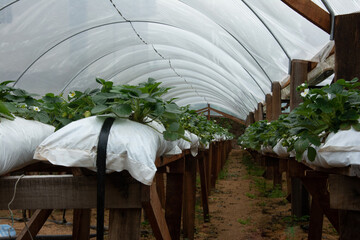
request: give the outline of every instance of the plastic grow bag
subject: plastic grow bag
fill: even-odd
[[[36,147],[47,137],[53,133],[55,128],[52,126],[35,121],[31,120],[26,120],[22,118],[16,118],[13,121],[2,118],[0,124],[0,176],[8,172],[32,163],[34,162],[33,157]]]
[[[176,141],[172,142],[165,140],[161,133],[165,130],[163,126],[154,121],[147,125],[125,119],[116,119],[112,126],[108,141],[107,150],[106,166],[107,172],[128,170],[133,178],[147,185],[151,185],[154,176],[156,171],[155,160],[158,156],[164,155],[168,153],[175,154],[182,153],[178,147]],[[70,123],[47,138],[40,144],[35,153],[34,158],[40,160],[47,160],[56,165],[60,165],[70,167],[85,167],[95,171],[96,168],[97,145],[101,128],[105,119],[104,117],[90,117]]]

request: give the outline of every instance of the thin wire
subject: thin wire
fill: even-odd
[[[13,228],[14,226],[14,217],[13,212],[10,207],[10,206],[15,199],[17,188],[17,186],[19,182],[25,175],[26,174],[22,174],[17,180],[14,187],[14,191],[13,196],[9,203],[8,204],[8,209],[10,213],[11,217],[12,225]],[[30,236],[31,240],[33,240],[33,238],[28,226],[27,227],[26,221],[24,221],[25,225],[26,228]]]
[[[172,59],[167,59],[157,50],[153,44],[150,44],[143,39],[140,34],[135,28],[133,25],[132,21],[127,19],[121,12],[117,7],[113,1],[114,0],[109,0],[118,13],[124,20],[125,21],[129,23],[134,32],[141,41],[146,45],[151,45],[151,46],[156,54],[161,58],[168,61],[170,69],[180,78],[187,84],[189,85],[191,89],[193,89],[196,94],[200,97],[202,97],[201,96],[193,86],[192,84],[188,83],[188,81],[183,76],[178,73],[172,65],[171,60]],[[206,102],[208,103],[208,102],[205,97],[203,97]]]

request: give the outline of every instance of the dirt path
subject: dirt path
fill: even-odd
[[[199,221],[197,230],[196,239],[202,240],[209,239],[220,239],[228,240],[232,239],[247,240],[267,239],[276,240],[298,240],[307,239],[306,229],[308,226],[307,218],[301,219],[291,218],[291,206],[285,198],[285,193],[279,190],[272,190],[271,181],[267,181],[261,177],[263,170],[253,164],[250,156],[245,152],[235,148],[230,154],[221,176],[216,185],[216,189],[212,191],[210,198],[210,207],[211,223],[204,224]],[[326,219],[324,222],[324,230],[323,239],[339,239],[335,231]],[[282,186],[287,186],[284,182]]]

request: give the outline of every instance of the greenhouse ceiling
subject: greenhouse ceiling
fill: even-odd
[[[280,0],[126,0],[1,0],[0,5],[0,81],[15,80],[14,86],[39,94],[50,92],[66,94],[71,91],[97,87],[96,77],[113,81],[117,84],[135,84],[147,80],[148,76],[162,82],[165,87],[175,87],[169,91],[167,98],[176,97],[179,105],[190,105],[194,108],[202,108],[208,104],[215,108],[241,119],[245,119],[249,111],[253,111],[257,104],[265,99],[265,95],[271,92],[271,82],[286,82],[289,77],[291,59],[300,59],[318,62],[326,58],[333,46],[330,34],[322,30],[298,14]],[[360,11],[360,0],[316,0],[315,3],[333,16]]]

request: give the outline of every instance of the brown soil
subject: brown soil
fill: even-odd
[[[301,219],[291,218],[290,204],[285,200],[285,195],[278,191],[271,191],[271,181],[265,181],[262,177],[254,176],[260,173],[259,169],[244,164],[245,160],[250,157],[247,153],[239,149],[234,149],[230,154],[227,163],[219,177],[216,186],[209,197],[210,223],[204,223],[202,215],[202,211],[199,195],[196,210],[196,230],[195,239],[200,240],[217,239],[232,240],[236,239],[243,240],[256,240],[260,239],[279,240],[298,240],[307,239],[306,229],[309,223]],[[51,220],[62,221],[63,210],[55,210],[40,232],[41,235],[71,234],[72,228],[71,224],[60,224],[52,222]],[[324,219],[323,239],[333,240],[338,239],[338,235],[327,219]],[[149,225],[145,222],[142,223],[142,235],[141,239],[153,239]],[[0,211],[0,224],[11,224],[10,219],[4,219],[10,217],[9,211]],[[15,221],[14,227],[18,234],[24,226],[23,222]],[[72,223],[72,211],[67,209],[66,214],[66,221]],[[17,210],[14,213],[15,218],[22,218],[22,212]],[[94,225],[96,220],[95,211],[92,211],[92,220],[91,224]],[[96,233],[92,229],[90,233]],[[250,172],[249,173],[249,169],[254,169]],[[285,182],[282,186],[286,187]]]

